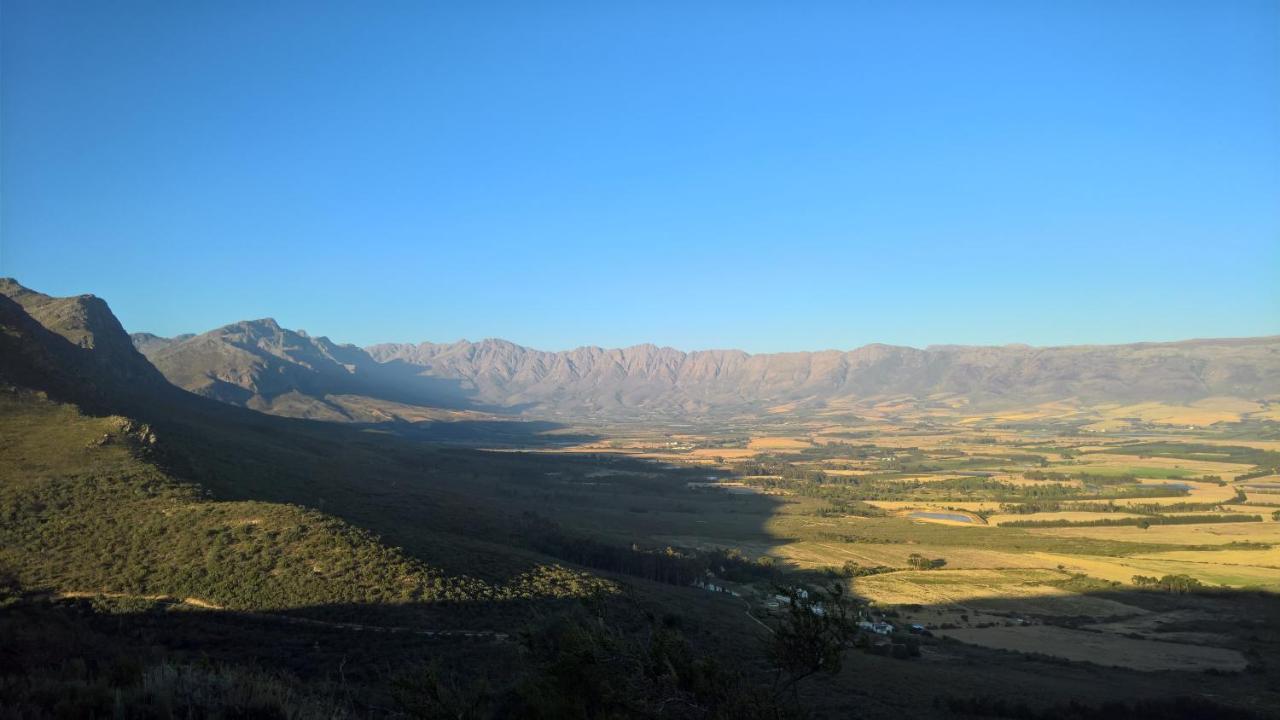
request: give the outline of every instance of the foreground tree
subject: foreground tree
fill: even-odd
[[[840,583],[833,583],[822,589],[780,588],[778,592],[786,598],[786,613],[774,628],[768,651],[769,658],[776,670],[773,692],[779,700],[786,696],[797,704],[799,686],[804,680],[818,674],[835,675],[842,668],[844,655],[858,634],[856,608]]]

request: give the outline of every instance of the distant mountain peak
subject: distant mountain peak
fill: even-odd
[[[273,318],[267,317],[258,319],[240,321],[223,327],[226,328],[241,328],[265,332],[277,333],[287,331]]]

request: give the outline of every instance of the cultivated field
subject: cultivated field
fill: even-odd
[[[923,401],[894,398],[807,414],[780,406],[766,418],[720,423],[668,435],[657,429],[615,428],[608,442],[578,448],[638,458],[697,475],[697,480],[661,501],[637,496],[635,512],[615,520],[620,531],[650,533],[655,546],[729,550],[759,563],[841,583],[869,604],[869,613],[918,624],[956,642],[1142,670],[1241,671],[1248,663],[1241,634],[1229,626],[1210,633],[1186,627],[1171,635],[1161,618],[1180,623],[1190,608],[1238,593],[1280,593],[1280,493],[1265,492],[1280,479],[1280,443],[1270,425],[1275,405],[1212,399],[1184,406],[1153,404],[1085,408],[1064,402],[983,412],[941,396]],[[751,605],[772,596],[767,584],[722,580]],[[1224,600],[1221,622],[1233,617],[1233,603]],[[682,514],[672,504],[694,503]]]

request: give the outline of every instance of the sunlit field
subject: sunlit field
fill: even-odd
[[[741,514],[701,514],[680,532],[662,532],[654,541],[693,548],[724,548],[807,572],[828,573],[877,608],[918,622],[958,642],[1150,671],[1164,669],[1238,671],[1248,663],[1232,633],[1204,634],[1191,643],[1151,633],[1160,623],[1147,619],[1147,631],[1113,630],[1128,618],[1183,614],[1201,593],[1280,592],[1280,498],[1250,489],[1272,482],[1264,469],[1280,462],[1276,442],[1250,433],[1251,424],[1266,415],[1259,403],[1212,399],[1187,406],[1086,407],[1064,403],[992,412],[947,403],[873,402],[833,416],[830,412],[787,415],[667,436],[656,429],[615,428],[612,440],[589,448],[691,469],[703,478],[691,492],[739,497],[750,489],[770,502],[758,521],[744,525]],[[1157,592],[1161,583],[1182,583],[1161,609],[1140,608],[1130,598]],[[767,596],[767,588],[737,587],[743,597]],[[1127,418],[1104,433],[1099,426],[1119,417]]]

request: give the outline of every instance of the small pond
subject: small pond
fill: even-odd
[[[969,523],[975,522],[974,518],[964,514],[944,512],[932,512],[919,511],[910,513],[909,517],[921,519],[944,520]]]

